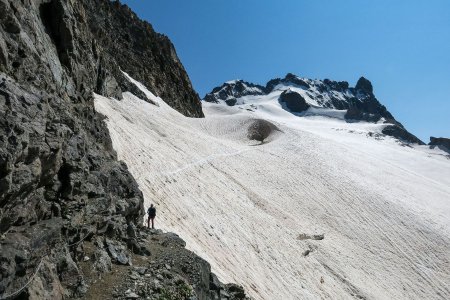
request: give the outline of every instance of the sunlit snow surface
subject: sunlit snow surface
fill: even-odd
[[[186,118],[166,105],[163,100],[146,91],[148,97],[158,103],[159,107],[143,101],[126,92],[122,101],[95,95],[96,110],[108,117],[106,121],[119,159],[125,161],[144,193],[146,207],[154,202],[159,210],[155,226],[179,234],[187,243],[187,247],[210,262],[213,270],[223,281],[241,283],[254,299],[352,299],[359,296],[369,299],[450,299],[450,160],[446,153],[423,146],[408,147],[389,137],[378,135],[384,125],[364,123],[346,123],[338,118],[319,116],[297,117],[282,109],[276,99],[261,99],[248,105],[229,107],[223,105],[203,103],[204,119]],[[246,131],[253,118],[271,119],[280,129],[262,145],[246,139]],[[324,240],[300,239],[315,234],[324,234]],[[340,116],[339,112],[331,112],[331,116]]]

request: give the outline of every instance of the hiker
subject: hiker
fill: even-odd
[[[148,228],[150,228],[150,221],[151,223],[151,228],[154,229],[154,219],[156,215],[156,208],[151,204],[147,211],[148,215]]]

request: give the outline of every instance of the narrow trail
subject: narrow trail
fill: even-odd
[[[177,169],[163,173],[162,174],[166,176],[177,174],[186,170],[190,168],[207,164],[215,160],[234,156],[241,154],[245,152],[251,151],[251,149],[248,149],[244,150],[239,150],[235,152],[231,153],[224,153],[212,154],[205,157],[187,164]]]

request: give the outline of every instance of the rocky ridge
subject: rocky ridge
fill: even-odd
[[[289,73],[283,78],[278,78],[270,80],[265,86],[261,86],[240,80],[230,81],[219,87],[213,89],[210,93],[206,94],[203,100],[208,102],[217,103],[223,102],[230,106],[245,104],[247,97],[255,97],[267,95],[276,96],[281,105],[287,110],[300,116],[310,108],[316,108],[342,110],[346,110],[345,119],[348,122],[366,121],[375,123],[380,122],[388,124],[383,131],[383,134],[389,135],[408,143],[424,144],[421,140],[407,131],[401,123],[397,121],[384,105],[379,102],[375,96],[373,91],[373,87],[370,81],[363,77],[359,79],[355,87],[350,87],[348,82],[342,81],[338,82],[327,79],[321,80],[313,80],[299,77],[293,74]]]
[[[202,118],[201,104],[168,38],[155,32],[147,22],[139,20],[131,10],[117,1],[99,0],[0,0],[0,299],[56,299],[85,297],[100,275],[105,277],[115,265],[130,265],[140,257],[152,257],[148,244],[139,232],[144,213],[142,194],[124,162],[118,162],[103,117],[94,110],[93,92],[121,100],[122,92],[129,91],[144,99],[145,95],[122,74],[123,70],[147,86],[186,116]],[[188,285],[192,287],[192,299],[233,299],[229,297],[209,297],[210,287],[204,280],[198,287],[192,279],[182,274]],[[180,258],[188,263],[196,259],[193,255],[185,259]],[[205,276],[212,276],[206,267]]]
[[[205,101],[210,102],[218,103],[218,99],[225,101],[228,105],[232,106],[236,104],[236,99],[244,96],[253,95],[264,95],[267,93],[265,87],[258,85],[246,82],[242,80],[234,80],[224,83],[222,86],[214,88],[211,93],[207,94],[204,98]]]
[[[431,148],[437,147],[446,152],[450,153],[450,138],[444,138],[442,137],[438,138],[434,137],[430,137],[430,142],[429,144]]]

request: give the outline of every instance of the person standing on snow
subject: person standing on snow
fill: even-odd
[[[156,208],[155,208],[152,203],[151,205],[148,209],[147,214],[148,212],[148,228],[150,228],[150,221],[151,223],[152,229],[154,229],[154,219],[156,215]]]

